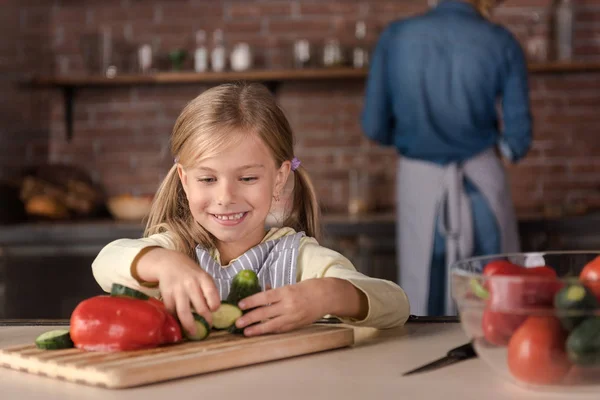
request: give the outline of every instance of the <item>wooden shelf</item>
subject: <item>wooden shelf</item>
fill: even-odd
[[[204,73],[186,72],[164,72],[142,75],[119,75],[113,78],[96,75],[50,76],[38,76],[24,82],[27,85],[38,87],[66,87],[121,86],[175,84],[204,83],[217,83],[238,81],[277,82],[311,80],[327,80],[360,79],[366,78],[368,72],[365,68],[358,69],[342,67],[340,68],[297,69],[260,70],[241,72],[208,72]],[[600,72],[600,62],[552,62],[551,63],[529,64],[530,73],[561,73]]]
[[[96,75],[50,76],[36,76],[23,82],[23,86],[38,88],[59,88],[63,90],[65,106],[65,121],[68,139],[72,138],[73,97],[76,89],[96,87],[100,88],[120,86],[168,85],[189,84],[212,84],[241,81],[263,82],[274,94],[281,83],[297,81],[323,81],[357,79],[365,79],[369,71],[365,68],[357,69],[345,67],[337,68],[259,70],[240,72],[209,72],[205,73],[187,72],[164,72],[140,75],[119,75],[113,78]],[[581,62],[556,62],[533,64],[528,65],[531,74],[564,74],[594,72],[600,72],[600,62]]]
[[[45,87],[67,86],[74,87],[107,86],[122,86],[163,84],[218,83],[240,81],[269,82],[276,82],[310,80],[330,80],[353,79],[364,79],[367,75],[367,69],[341,68],[322,68],[324,69],[260,70],[240,72],[208,72],[204,73],[186,72],[165,72],[141,75],[119,75],[113,78],[98,76],[83,75],[77,76],[36,77],[25,83],[32,86]]]

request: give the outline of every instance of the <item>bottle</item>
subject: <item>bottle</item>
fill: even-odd
[[[525,48],[528,61],[535,63],[542,63],[548,61],[548,48],[546,34],[542,34],[539,29],[541,25],[542,21],[541,17],[538,13],[534,13],[527,29],[527,38],[525,44]]]
[[[232,70],[237,71],[244,71],[250,69],[252,65],[252,53],[249,44],[245,43],[239,43],[234,46],[230,56],[230,66]]]
[[[561,0],[555,10],[556,54],[557,61],[568,61],[572,59],[573,39],[573,24],[574,14],[573,5],[571,0]]]
[[[366,32],[366,25],[363,20],[356,23],[355,31],[356,45],[353,50],[353,68],[365,68],[368,64],[368,52],[367,47],[365,42]]]
[[[139,72],[143,74],[149,72],[152,66],[152,47],[148,44],[144,44],[138,48],[138,58]]]
[[[208,67],[208,52],[205,44],[206,42],[206,34],[204,30],[200,30],[196,32],[196,48],[194,52],[194,68],[196,72],[205,72]]]
[[[294,68],[301,68],[308,67],[310,63],[311,59],[310,50],[310,44],[308,40],[304,39],[299,39],[294,42]]]
[[[327,67],[333,67],[341,65],[344,62],[340,43],[338,39],[333,38],[326,40],[323,52],[323,65]]]
[[[213,71],[218,72],[222,72],[225,68],[226,59],[226,55],[224,43],[223,38],[223,33],[221,29],[216,29],[213,33],[213,48],[211,54],[211,66]]]

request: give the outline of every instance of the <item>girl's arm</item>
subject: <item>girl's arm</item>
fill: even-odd
[[[335,251],[322,247],[313,239],[304,238],[301,243],[298,260],[298,283],[264,291],[246,298],[239,303],[240,309],[250,311],[236,321],[236,326],[244,329],[244,334],[250,336],[268,333],[289,331],[312,323],[326,315],[334,315],[346,322],[355,325],[368,326],[382,329],[396,327],[405,323],[409,315],[409,306],[407,297],[402,289],[394,283],[379,279],[370,278],[356,271],[351,262]]]
[[[319,280],[325,285],[324,294],[324,302],[329,305],[329,310],[326,310],[324,315],[335,315],[339,317],[343,317],[354,320],[363,320],[367,317],[369,309],[369,304],[367,295],[347,280],[329,277]]]
[[[400,326],[406,322],[410,314],[409,300],[402,288],[395,283],[386,280],[369,277],[357,271],[353,264],[345,257],[334,250],[321,246],[312,238],[303,238],[300,247],[298,261],[298,280],[303,281],[315,278],[336,278],[350,284],[356,291],[362,293],[367,303],[366,308],[367,312],[365,316],[342,312],[331,313],[345,322],[361,326],[368,326],[382,329]],[[346,294],[345,299],[352,299],[353,296]],[[394,264],[389,268],[397,268]]]
[[[156,284],[145,282],[138,277],[136,273],[137,261],[151,249],[157,247],[168,249],[173,249],[174,245],[167,234],[156,234],[147,238],[137,239],[120,239],[112,242],[107,245],[101,250],[92,264],[92,270],[94,277],[102,289],[106,292],[110,292],[113,283],[118,283],[141,291],[153,297],[159,297],[159,292]]]
[[[154,297],[161,296],[166,307],[172,314],[177,315],[183,327],[191,334],[195,333],[195,326],[192,311],[196,312],[204,317],[208,323],[212,322],[211,312],[217,309],[220,303],[220,299],[212,278],[198,266],[196,262],[184,254],[174,250],[174,245],[167,234],[158,234],[142,239],[121,239],[113,242],[103,248],[93,263],[92,267],[95,278],[103,289],[109,292],[113,283],[118,283],[134,288]],[[160,281],[160,293],[158,285]]]

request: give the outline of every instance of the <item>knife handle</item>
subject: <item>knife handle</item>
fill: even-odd
[[[460,359],[466,359],[476,357],[476,354],[471,341],[468,343],[463,345],[459,347],[453,349],[448,352],[447,355],[448,357]]]

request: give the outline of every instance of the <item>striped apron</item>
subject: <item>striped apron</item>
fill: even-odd
[[[446,243],[446,290],[445,309],[446,315],[456,315],[456,309],[451,296],[450,277],[450,268],[456,261],[472,255],[474,246],[472,213],[469,201],[464,189],[463,177],[469,178],[486,199],[496,218],[500,232],[502,253],[519,251],[519,240],[516,215],[504,169],[493,149],[489,149],[460,164],[454,163],[444,166],[424,161],[400,157],[397,172],[397,249],[399,282],[409,298],[412,315],[427,315],[431,262],[436,220],[438,213],[442,213],[440,219],[445,225],[441,227]]]
[[[262,243],[250,249],[227,266],[222,266],[214,260],[209,251],[199,245],[196,248],[197,259],[202,269],[212,276],[219,291],[222,300],[226,299],[229,293],[232,279],[238,273],[243,270],[253,270],[257,275],[263,291],[267,287],[276,288],[296,283],[297,277],[297,261],[300,239],[305,236],[304,232],[299,232],[292,235],[289,235]]]

